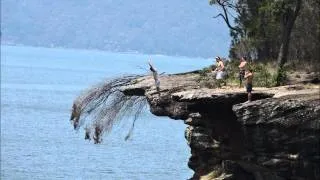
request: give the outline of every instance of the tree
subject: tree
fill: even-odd
[[[302,4],[302,0],[209,0],[209,5],[217,5],[222,8],[223,12],[214,17],[222,17],[225,22],[230,29],[232,40],[232,45],[230,55],[235,56],[245,53],[242,51],[247,51],[247,54],[255,59],[264,60],[273,59],[277,58],[278,66],[278,70],[277,85],[280,85],[284,64],[287,62],[290,42],[291,33],[294,27],[295,22],[299,14]],[[230,17],[233,17],[234,24],[231,23]],[[235,14],[234,17],[230,15]]]
[[[231,58],[236,58],[239,56],[248,56],[254,59],[264,60],[269,59],[275,57],[274,46],[278,44],[276,35],[278,34],[275,25],[278,22],[273,22],[273,18],[269,12],[270,8],[270,1],[266,0],[241,0],[237,1],[227,0],[210,0],[209,3],[211,5],[217,5],[222,8],[223,12],[214,17],[222,17],[230,29],[230,31],[232,38],[232,45],[230,55]],[[231,24],[232,19],[228,19],[231,17],[234,21],[233,26]]]
[[[278,65],[278,70],[277,81],[276,86],[280,85],[282,80],[283,74],[283,67],[286,62],[287,62],[289,46],[290,42],[290,37],[295,21],[299,14],[301,7],[302,1],[300,0],[282,0],[280,1],[275,1],[275,7],[276,13],[279,18],[281,26],[281,44],[279,52],[277,59]]]
[[[319,66],[318,62],[320,58],[320,50],[319,52],[320,46],[320,1],[314,0],[304,0],[300,12],[300,13],[296,20],[295,25],[292,31],[290,45],[288,55],[288,60],[293,60],[297,62],[301,59],[308,64],[313,65],[314,69],[313,70],[319,71],[319,69],[315,69]]]
[[[213,18],[215,18],[220,17],[218,16],[222,17],[225,22],[229,28],[233,31],[235,31],[239,33],[242,32],[242,29],[239,27],[231,25],[231,23],[229,17],[229,16],[233,16],[230,11],[232,11],[236,13],[237,15],[235,16],[239,16],[241,13],[242,12],[240,6],[238,6],[238,3],[234,3],[233,1],[225,0],[209,0],[209,4],[212,5],[217,4],[222,8],[223,12],[224,13],[219,13],[218,15]]]

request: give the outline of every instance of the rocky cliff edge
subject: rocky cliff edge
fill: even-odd
[[[131,85],[122,88],[123,93],[129,96],[146,96],[152,113],[158,116],[167,116],[173,119],[183,120],[188,125],[185,131],[186,140],[191,149],[191,156],[187,165],[194,171],[193,179],[255,179],[259,180],[282,179],[320,179],[320,102],[319,85],[313,84],[300,84],[271,88],[253,88],[253,102],[247,102],[247,94],[243,88],[236,88],[227,86],[217,89],[206,88],[201,82],[201,76],[197,71],[188,73],[160,76],[161,90],[157,93],[152,76],[147,76],[134,80]]]

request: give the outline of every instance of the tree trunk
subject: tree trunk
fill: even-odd
[[[276,86],[282,85],[281,84],[285,75],[283,68],[284,65],[287,61],[289,47],[290,41],[290,36],[296,19],[299,13],[301,6],[302,2],[301,0],[297,0],[296,2],[296,6],[294,10],[290,9],[287,9],[283,16],[282,25],[282,31],[281,44],[277,60],[278,64],[278,69]]]
[[[284,32],[282,34],[282,40],[278,56],[277,60],[279,67],[279,68],[283,68],[283,67],[287,60],[288,54],[289,45],[290,41],[290,36],[292,28],[287,26],[287,27],[284,28]]]

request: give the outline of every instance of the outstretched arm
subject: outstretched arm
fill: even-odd
[[[156,72],[156,70],[153,66],[151,62],[151,61],[150,59],[148,63],[150,67],[150,69],[152,72]]]

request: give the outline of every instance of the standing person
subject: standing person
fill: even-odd
[[[222,60],[218,55],[215,59],[216,59],[216,67],[214,71],[215,73],[216,71],[216,80],[218,81],[218,85],[220,88],[221,84],[220,86],[221,81],[223,81],[224,72],[225,66],[224,68],[224,64]]]
[[[245,69],[247,64],[246,57],[241,57],[240,61],[240,65],[238,66],[239,68],[239,79],[240,83],[239,87],[243,86],[242,85],[242,81],[244,80],[245,73]]]
[[[150,71],[153,73],[153,77],[155,81],[155,84],[157,92],[160,94],[160,80],[159,79],[157,70],[153,67],[150,60],[149,61],[148,63],[150,67]]]
[[[246,90],[248,94],[248,101],[249,103],[252,99],[252,92],[251,94],[252,90],[252,85],[253,77],[253,73],[251,69],[247,69],[245,72],[244,78],[246,79]]]

